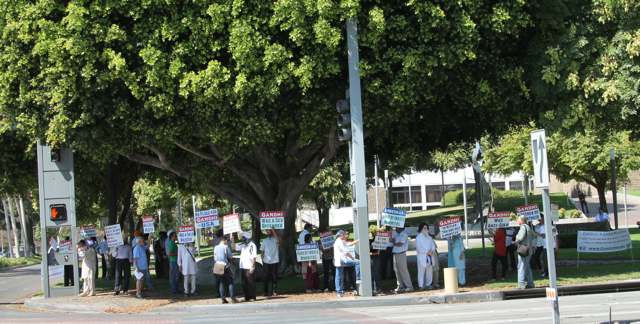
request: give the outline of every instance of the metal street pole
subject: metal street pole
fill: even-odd
[[[161,231],[162,231],[162,227],[161,214],[161,210],[158,210],[159,222],[159,226]]]
[[[196,229],[196,246],[198,254],[198,257],[200,257],[200,234],[201,230],[200,229]],[[195,225],[196,206],[195,201],[195,197],[193,194],[192,197],[193,211],[194,219],[194,223]]]
[[[611,148],[610,153],[610,159],[611,175],[611,179],[613,199],[614,216],[615,224],[615,229],[619,228],[618,218],[617,197],[616,171],[615,158],[615,150]]]
[[[361,92],[359,68],[359,54],[357,34],[357,24],[354,17],[347,20],[347,41],[348,49],[349,87],[349,95],[351,111],[351,118],[352,134],[351,145],[352,149],[351,153],[352,177],[352,188],[354,216],[354,230],[355,238],[359,240],[356,249],[361,265],[361,283],[359,287],[360,296],[371,297],[372,293],[369,247],[368,216],[364,148],[364,142],[362,110]]]
[[[381,219],[379,211],[379,200],[378,179],[378,162],[379,160],[377,155],[375,155],[374,158],[374,168],[375,188],[375,192],[376,210],[377,228],[380,228],[380,223]]]
[[[479,209],[481,229],[481,235],[483,254],[480,256],[485,257],[487,256],[485,248],[484,217],[484,212],[483,189],[483,185],[482,180],[483,182],[484,178],[481,172],[481,167],[479,163],[476,163],[476,171],[478,175],[479,183],[478,188],[479,186],[479,203],[480,209]]]
[[[466,167],[463,171],[463,195],[464,209],[465,227],[466,247],[467,248],[469,248],[469,239],[468,228],[467,203],[466,176]]]
[[[386,202],[385,206],[388,207],[392,207],[391,204],[390,190],[389,171],[387,170],[384,171],[385,177],[385,182]]]
[[[409,211],[412,212],[412,191],[411,178],[411,174],[412,170],[410,170],[410,172],[408,176],[409,188]]]
[[[549,287],[553,289],[557,292],[557,278],[555,262],[555,254],[551,252],[555,242],[555,235],[552,234],[552,224],[553,219],[551,213],[551,208],[549,189],[542,189],[543,199],[543,205],[545,224],[545,233],[551,233],[546,235],[545,234],[545,239],[548,253],[547,253],[549,276]],[[556,298],[556,301],[552,302],[552,306],[554,323],[560,323],[559,303]]]
[[[12,253],[11,236],[11,224],[9,218],[9,216],[5,200],[3,199],[2,201],[4,210],[5,218],[5,222],[7,230],[8,245],[9,253],[11,258],[15,258],[13,251]]]
[[[625,218],[626,228],[628,228],[628,223],[627,206],[627,200],[626,187],[626,183],[625,181],[623,185],[624,203],[624,208]]]
[[[179,226],[181,226],[183,225],[182,218],[181,198],[180,194],[177,198],[177,205],[179,220]]]

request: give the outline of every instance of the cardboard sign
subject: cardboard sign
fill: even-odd
[[[604,252],[616,252],[633,248],[628,229],[620,229],[606,232],[586,231],[578,231],[577,252],[584,252],[601,253]]]
[[[51,236],[48,242],[49,243],[49,247],[54,249],[54,250],[58,248],[58,242],[52,237]]]
[[[373,249],[382,250],[386,250],[392,234],[391,232],[381,231],[377,231],[373,246]]]
[[[440,232],[441,238],[446,238],[450,237],[454,235],[460,235],[462,231],[461,226],[461,221],[460,217],[454,217],[438,221]]]
[[[333,247],[335,240],[331,230],[326,230],[328,231],[320,232],[319,235],[320,237],[320,241],[324,250],[326,250],[332,247]]]
[[[154,233],[155,231],[153,216],[145,216],[147,217],[142,217],[143,227],[143,232],[146,233]]]
[[[81,261],[83,260],[83,257],[80,256],[80,252],[86,252],[87,248],[86,246],[82,246],[84,247],[80,247],[77,249],[78,255],[78,260]]]
[[[195,213],[195,219],[196,229],[207,228],[217,226],[219,226],[219,217],[217,209],[210,209],[212,210],[201,211]]]
[[[509,225],[510,217],[511,213],[509,212],[496,212],[494,213],[490,213],[488,214],[487,223],[487,228],[490,229],[495,229],[499,228],[508,227]]]
[[[261,230],[269,229],[273,228],[278,229],[284,229],[284,211],[273,211],[271,212],[260,212],[260,218]]]
[[[59,251],[60,252],[62,253],[67,252],[71,252],[72,241],[70,240],[66,240],[68,241],[63,241],[58,245]]]
[[[95,225],[89,225],[87,226],[81,226],[80,229],[80,236],[84,238],[96,237]]]
[[[551,211],[552,221],[557,222],[559,221],[559,205],[555,204],[551,204]]]
[[[518,217],[522,215],[526,216],[527,218],[527,222],[538,220],[542,217],[540,213],[538,204],[536,203],[537,204],[533,204],[520,207],[516,207],[516,210]]]
[[[105,227],[105,234],[107,239],[108,245],[109,248],[118,246],[124,244],[123,236],[122,235],[122,231],[120,227],[120,224],[116,224],[114,225],[110,225]]]
[[[241,228],[239,219],[239,215],[237,213],[235,214],[227,215],[223,217],[223,234],[228,234],[235,233],[241,231]]]
[[[318,243],[310,243],[306,244],[296,244],[296,254],[298,262],[320,260],[320,254],[318,246]]]
[[[180,226],[178,235],[179,243],[191,243],[195,241],[194,236],[195,238],[195,228],[192,224],[188,226]]]
[[[406,215],[406,210],[396,209],[392,208],[384,207],[383,211],[382,216],[381,226],[389,225],[390,226],[403,228],[405,223]]]

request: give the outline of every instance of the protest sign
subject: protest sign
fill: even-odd
[[[212,210],[200,211],[195,213],[195,224],[196,224],[195,228],[198,229],[219,226],[219,217],[217,209],[210,209]]]
[[[57,265],[55,266],[48,266],[49,272],[49,277],[50,279],[58,277],[62,277],[64,274],[64,265]],[[42,269],[43,271],[43,265],[41,262],[41,279],[43,279],[44,275]]]
[[[96,237],[95,225],[89,225],[87,226],[81,226],[80,229],[80,236],[84,238]]]
[[[332,247],[333,247],[335,240],[331,230],[327,230],[319,233],[320,239],[321,244],[322,244],[324,250],[326,250]]]
[[[440,232],[441,238],[447,238],[453,235],[460,235],[462,231],[461,228],[461,221],[460,217],[453,217],[447,219],[438,221]]]
[[[296,254],[298,262],[320,260],[320,255],[318,247],[318,243],[310,243],[306,244],[296,244]]]
[[[586,231],[578,231],[577,252],[592,252],[596,253],[621,251],[633,248],[628,229],[620,229],[606,232]]]
[[[345,241],[347,251],[351,256],[355,258],[356,256],[356,254],[355,245],[347,245],[352,242],[351,241],[347,241],[346,243]]]
[[[403,228],[405,223],[406,215],[406,210],[396,209],[392,208],[384,207],[382,216],[381,225],[383,226],[388,225],[394,227],[398,227]]]
[[[195,241],[194,236],[195,227],[192,225],[188,225],[190,226],[180,226],[179,229],[178,237],[179,239],[179,243],[191,243]]]
[[[108,245],[108,247],[116,247],[120,245],[124,244],[122,233],[120,226],[120,224],[116,224],[114,225],[110,225],[105,227],[105,234],[107,239]]]
[[[239,218],[239,216],[236,212],[236,214],[227,215],[223,217],[223,234],[227,234],[239,232],[241,229]]]
[[[145,216],[147,217],[142,217],[143,227],[144,234],[145,233],[154,233],[155,231],[153,216]]]
[[[269,229],[273,228],[278,229],[284,229],[284,211],[273,211],[271,212],[260,212],[260,218],[261,230]]]
[[[388,244],[391,236],[391,232],[381,231],[377,231],[373,246],[373,249],[382,250],[386,250]]]
[[[536,203],[537,204],[525,205],[527,206],[516,207],[516,212],[518,217],[522,215],[526,216],[528,222],[536,220],[540,220],[541,216],[538,204]]]
[[[81,261],[83,260],[83,257],[80,256],[81,251],[82,253],[86,252],[87,248],[86,246],[81,246],[83,247],[78,247],[77,251],[78,253],[78,260]]]
[[[509,226],[510,217],[511,213],[509,212],[496,212],[494,213],[490,213],[488,214],[487,223],[487,228],[490,229],[495,229]]]
[[[68,241],[64,241],[60,242],[59,247],[59,252],[63,253],[66,252],[71,252],[72,241],[70,240],[66,240]]]
[[[551,204],[551,211],[552,221],[557,222],[559,221],[559,205],[555,204]]]
[[[53,248],[54,250],[58,248],[58,242],[52,237],[51,236],[48,242],[49,244],[49,248]]]

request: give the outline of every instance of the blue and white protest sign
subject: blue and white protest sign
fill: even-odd
[[[490,229],[494,229],[506,227],[509,227],[510,217],[511,213],[509,212],[497,212],[493,213],[489,213],[488,215],[487,222],[487,228]]]
[[[217,226],[219,226],[219,218],[217,209],[210,209],[212,210],[200,211],[195,213],[195,229],[207,228]]]
[[[394,227],[398,227],[403,228],[405,223],[406,215],[406,210],[397,209],[386,207],[383,210],[381,224],[383,226],[388,225]]]
[[[461,228],[461,221],[460,217],[453,217],[438,221],[440,233],[441,238],[445,239],[454,235],[460,235],[462,231]]]
[[[526,216],[528,222],[536,220],[540,220],[541,216],[537,202],[536,204],[526,205],[527,206],[516,207],[516,210],[518,217],[522,215]]]
[[[296,244],[296,254],[298,262],[320,260],[320,255],[318,243],[309,243],[307,244]]]
[[[591,252],[595,253],[612,252],[627,250],[632,248],[632,241],[631,241],[628,229],[620,229],[606,232],[588,231],[578,231],[577,250],[579,252]]]

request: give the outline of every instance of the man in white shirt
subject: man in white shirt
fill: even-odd
[[[595,218],[594,221],[595,222],[610,222],[611,220],[610,216],[606,213],[603,212],[602,208],[598,208],[598,213]]]
[[[256,300],[255,273],[255,264],[257,256],[257,247],[251,240],[252,235],[247,232],[242,232],[243,242],[239,244],[236,244],[236,250],[241,251],[240,260],[240,269],[243,289],[245,297],[245,301],[252,302]]]
[[[344,282],[343,278],[345,274],[344,268],[346,267],[355,266],[356,274],[356,284],[360,284],[360,261],[350,254],[347,250],[347,245],[344,241],[348,240],[348,234],[343,230],[339,230],[336,235],[336,239],[334,243],[334,264],[336,268],[336,272],[335,283],[337,295],[339,297],[344,297]],[[357,244],[359,240],[347,243],[350,246]]]
[[[506,247],[508,256],[510,259],[511,268],[513,271],[517,271],[517,267],[516,260],[515,256],[516,246],[513,241],[514,236],[515,237],[516,233],[514,229],[510,227],[506,229]]]
[[[548,274],[548,266],[547,251],[548,253],[546,238],[546,226],[541,226],[539,234],[543,239],[543,252],[541,257],[543,264],[544,270],[543,277]],[[558,235],[556,227],[552,224],[553,240],[554,246],[554,250],[555,260],[557,260],[557,251],[559,250],[558,241]]]
[[[393,250],[394,262],[397,281],[397,287],[395,291],[399,292],[403,290],[407,292],[413,291],[413,288],[409,272],[407,267],[406,254],[408,247],[408,235],[404,232],[404,228],[397,227],[392,234],[391,242],[394,244]]]
[[[128,242],[126,235],[123,235],[123,244],[116,247],[112,254],[116,261],[114,294],[119,295],[121,291],[127,295],[131,274],[131,266],[133,259],[132,249]],[[123,278],[123,273],[124,271],[124,281]]]
[[[305,244],[305,237],[308,233],[309,235],[312,228],[313,228],[311,224],[308,223],[304,225],[304,228],[302,232],[300,233],[299,238],[299,244]],[[312,243],[314,243],[315,242],[312,238]]]
[[[264,239],[261,245],[261,256],[263,263],[263,296],[268,298],[270,296],[269,291],[269,281],[272,281],[272,292],[271,296],[276,297],[277,295],[276,291],[279,260],[279,245],[281,241],[273,226],[272,228],[266,232],[268,237]]]

